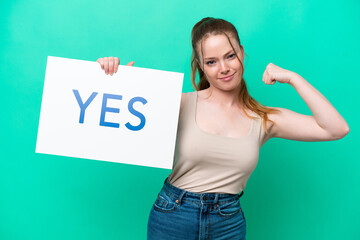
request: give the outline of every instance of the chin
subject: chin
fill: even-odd
[[[223,91],[231,92],[233,91],[240,90],[241,80],[240,82],[234,83],[232,82],[227,85],[223,84],[222,84],[217,87]]]
[[[232,92],[238,90],[239,90],[239,85],[235,85],[237,86],[218,86],[217,88],[222,91],[227,92]]]

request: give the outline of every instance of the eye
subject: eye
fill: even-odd
[[[235,56],[234,52],[233,54],[229,55],[229,59],[230,58],[236,57]]]
[[[205,63],[208,65],[212,65],[213,62],[214,64],[214,61],[209,61]]]

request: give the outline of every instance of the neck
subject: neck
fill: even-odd
[[[239,93],[240,89],[235,89],[231,91],[223,91],[210,86],[208,89],[204,90],[205,94],[205,98],[209,101],[213,102],[222,106],[223,107],[227,108],[240,107],[239,100]]]

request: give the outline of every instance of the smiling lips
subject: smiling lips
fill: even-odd
[[[226,81],[232,79],[232,78],[234,74],[228,76],[227,77],[221,78],[220,79],[224,81]]]

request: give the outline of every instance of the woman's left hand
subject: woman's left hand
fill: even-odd
[[[286,83],[290,84],[291,79],[296,73],[279,67],[275,65],[276,64],[269,63],[266,68],[263,74],[263,78],[262,81],[266,84],[275,84],[276,82],[277,81],[281,83]]]

